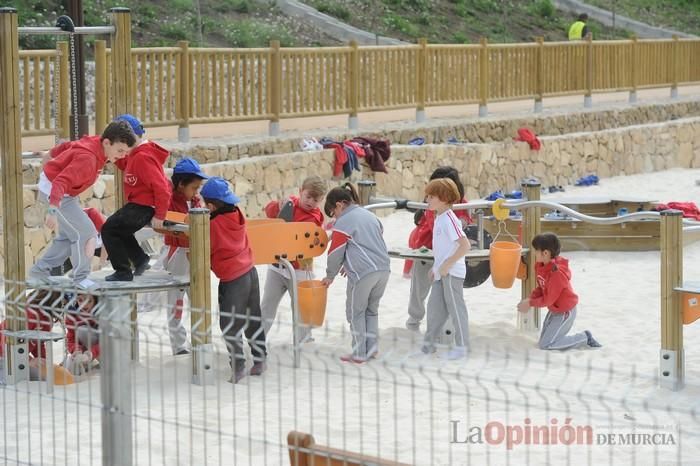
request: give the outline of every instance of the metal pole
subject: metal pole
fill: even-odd
[[[101,414],[102,434],[102,464],[106,466],[111,465],[129,466],[133,463],[132,452],[132,391],[130,354],[131,328],[130,315],[131,305],[129,295],[106,294],[102,296],[99,329],[100,327],[101,369],[102,374],[101,389],[102,410]]]
[[[285,267],[291,278],[292,285],[289,291],[291,299],[293,324],[293,341],[294,367],[296,368],[300,367],[300,347],[301,343],[299,340],[299,331],[298,326],[300,322],[299,314],[298,291],[298,285],[295,271],[291,263],[285,258],[280,258],[279,263]]]
[[[76,85],[72,92],[77,92],[77,99],[72,100],[77,104],[77,108],[72,108],[71,122],[77,113],[79,134],[75,134],[75,127],[71,124],[71,139],[74,140],[89,133],[88,120],[86,113],[85,79],[84,64],[85,59],[84,54],[84,39],[83,35],[77,35],[74,37],[75,43],[74,55],[72,63],[76,68]],[[82,0],[67,0],[67,14],[73,19],[74,23],[77,27],[84,26],[84,21],[82,4]]]

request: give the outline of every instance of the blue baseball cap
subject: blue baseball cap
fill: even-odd
[[[223,179],[219,177],[210,177],[201,189],[200,194],[203,198],[208,199],[218,200],[227,204],[235,205],[240,202],[240,198],[233,193],[230,188],[228,183]]]
[[[178,161],[173,170],[173,174],[189,174],[194,175],[202,179],[209,179],[209,177],[203,173],[200,166],[197,161],[191,158],[187,157],[182,159]]]
[[[142,124],[139,119],[134,116],[130,114],[123,114],[116,117],[114,121],[124,121],[128,123],[131,127],[135,135],[140,137],[145,133],[145,129],[144,129]]]

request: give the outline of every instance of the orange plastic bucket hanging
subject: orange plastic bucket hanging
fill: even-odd
[[[327,297],[327,287],[319,280],[306,280],[298,283],[298,300],[300,317],[303,324],[314,326],[319,326],[323,325],[325,316]]]
[[[505,289],[512,287],[520,268],[522,247],[514,236],[509,233],[505,227],[505,219],[508,218],[509,212],[507,208],[502,207],[504,199],[498,199],[493,203],[492,210],[494,215],[499,222],[499,229],[497,234],[490,246],[489,258],[492,282],[495,287]],[[507,233],[512,239],[512,241],[497,241],[502,232]]]

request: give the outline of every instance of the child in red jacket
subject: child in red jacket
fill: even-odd
[[[115,272],[104,279],[108,281],[132,281],[134,276],[142,275],[149,267],[149,256],[143,251],[133,234],[151,222],[153,228],[162,228],[171,197],[171,188],[163,169],[163,165],[169,156],[169,151],[150,140],[140,140],[145,132],[139,120],[128,114],[117,117],[115,121],[125,121],[130,125],[137,137],[137,145],[126,158],[116,163],[117,167],[124,172],[123,182],[125,199],[127,203],[108,218],[102,229],[102,239],[109,254],[109,259]]]
[[[62,293],[43,289],[27,290],[27,305],[25,311],[26,326],[27,330],[38,330],[47,332],[51,331],[55,323],[59,322],[59,317],[63,311],[64,301]],[[28,344],[29,372],[30,380],[41,380],[41,372],[42,360],[46,359],[46,342],[39,345],[37,341],[29,339]],[[3,385],[4,367],[4,353],[6,342],[6,338],[2,331],[8,328],[7,320],[0,322],[0,385]]]
[[[418,331],[426,312],[425,302],[433,283],[429,276],[433,263],[416,260],[410,264],[406,260],[411,279],[408,312],[409,316],[405,326],[410,330]],[[415,218],[416,227],[412,232],[409,238],[409,247],[416,249],[423,247],[433,250],[433,228],[435,220],[435,213],[429,209],[424,211],[417,211]],[[445,178],[451,179],[456,185],[461,199],[458,203],[466,203],[464,196],[464,187],[460,179],[458,171],[454,168],[449,166],[436,168],[430,177],[430,180]],[[473,222],[466,209],[453,212],[462,223],[462,227]],[[408,273],[405,266],[404,274]]]
[[[535,254],[536,266],[537,286],[532,292],[529,298],[523,299],[518,305],[518,311],[525,313],[532,307],[547,307],[549,311],[542,326],[542,330],[538,344],[539,348],[545,350],[563,350],[583,345],[590,347],[601,347],[588,330],[572,335],[566,335],[571,329],[575,319],[578,297],[573,290],[570,280],[571,272],[568,266],[568,259],[559,256],[561,245],[557,235],[550,233],[545,233],[533,237],[532,246]]]
[[[187,214],[190,208],[196,208],[201,207],[198,192],[203,181],[209,178],[202,171],[196,160],[189,158],[183,158],[174,166],[172,178],[172,195],[168,210]],[[168,300],[168,324],[171,348],[174,355],[188,354],[189,350],[186,330],[182,323],[183,306],[185,290],[173,289],[167,292]],[[175,276],[189,276],[189,241],[187,235],[165,236],[166,251],[163,258],[163,268]]]
[[[50,269],[62,265],[69,256],[73,265],[73,280],[75,286],[85,289],[92,289],[95,285],[88,277],[91,267],[91,259],[94,253],[97,232],[89,217],[81,208],[79,195],[93,185],[107,161],[115,162],[124,157],[134,145],[136,141],[134,133],[128,123],[121,121],[109,123],[101,136],[84,137],[78,141],[64,143],[52,149],[48,154],[49,158],[44,165],[38,185],[40,201],[49,203],[45,225],[54,231],[58,226],[58,232],[51,244],[29,272],[30,279],[50,285]]]
[[[304,180],[300,189],[299,196],[293,196],[279,201],[273,200],[264,208],[268,218],[278,218],[281,209],[287,202],[291,202],[293,207],[292,222],[312,222],[319,226],[323,225],[323,215],[319,206],[327,190],[326,182],[318,176],[311,176]],[[292,285],[288,271],[276,264],[268,267],[261,307],[265,332],[268,335],[276,316],[278,306],[284,294],[288,292]],[[292,264],[295,270],[297,280],[301,281],[313,279],[313,259],[298,261],[293,261]],[[309,326],[304,326],[299,329],[299,341],[312,341],[311,330]]]
[[[95,313],[98,302],[97,296],[86,294],[78,294],[75,298],[75,310],[67,311],[65,316],[66,334],[66,348],[68,355],[65,365],[66,369],[76,375],[80,375],[98,367],[100,351],[98,322]]]
[[[254,361],[249,375],[260,375],[266,368],[266,347],[264,330],[261,319],[259,281],[247,235],[246,222],[244,215],[236,205],[240,200],[230,189],[226,181],[218,177],[211,177],[200,191],[205,203],[211,211],[210,237],[211,247],[211,268],[220,281],[218,288],[218,298],[220,314],[220,325],[230,357],[231,368],[235,371],[231,380],[235,384],[246,375],[242,333],[246,335]]]

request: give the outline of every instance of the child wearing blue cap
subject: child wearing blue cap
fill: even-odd
[[[231,366],[234,372],[231,381],[237,384],[246,374],[242,335],[244,333],[249,343],[254,363],[250,370],[250,375],[260,375],[266,368],[266,349],[265,336],[261,315],[259,281],[247,235],[246,218],[236,205],[240,200],[230,189],[226,181],[218,177],[211,177],[202,188],[201,194],[207,207],[211,210],[210,236],[211,242],[211,268],[219,279],[218,296],[220,315],[220,325],[230,357]]]
[[[162,167],[170,154],[166,149],[151,141],[141,139],[145,131],[140,121],[132,115],[126,114],[117,117],[114,121],[123,121],[129,124],[137,138],[137,144],[130,154],[115,165],[124,172],[123,183],[126,204],[111,215],[104,224],[101,234],[103,242],[109,254],[109,259],[115,272],[104,279],[108,281],[132,281],[134,276],[142,275],[149,267],[149,256],[143,251],[133,234],[150,223],[155,228],[161,228],[167,212],[171,196],[171,188]]]
[[[200,188],[204,180],[209,179],[202,171],[197,161],[191,158],[183,158],[175,165],[171,179],[172,185],[172,194],[168,211],[187,213],[192,208],[198,208],[202,207],[198,194]],[[182,323],[182,319],[185,290],[173,289],[167,292],[168,306],[168,325],[171,348],[174,355],[181,355],[189,353],[186,327]],[[165,237],[165,250],[163,256],[163,268],[175,276],[189,276],[189,241],[186,235],[169,235]]]

